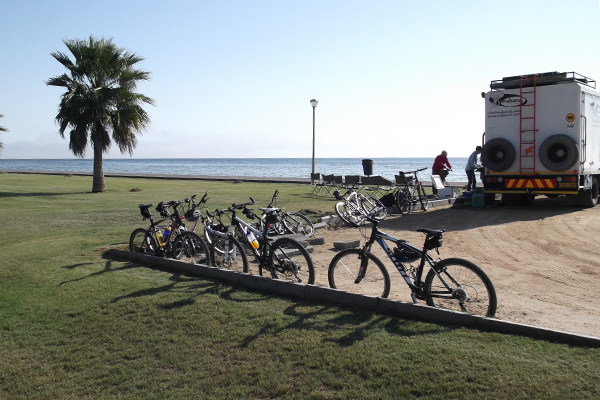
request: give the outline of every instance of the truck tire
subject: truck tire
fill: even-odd
[[[543,141],[539,149],[539,157],[543,165],[551,171],[564,171],[572,167],[574,163],[578,161],[579,158],[579,154],[575,140],[568,136],[563,134],[556,134]]]
[[[592,186],[591,190],[583,191],[578,194],[578,202],[581,206],[590,208],[596,206],[598,202],[599,192],[598,180],[595,176],[592,180]]]
[[[507,140],[502,138],[494,138],[487,142],[483,147],[481,155],[482,163],[487,169],[498,172],[507,170],[513,163],[515,159],[516,153],[514,146]]]

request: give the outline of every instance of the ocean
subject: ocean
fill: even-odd
[[[220,176],[310,178],[312,163],[312,158],[176,158],[154,159],[104,159],[104,172],[117,173],[128,173]],[[0,170],[78,172],[91,173],[93,169],[93,159],[0,159]],[[380,175],[393,181],[396,174],[400,171],[409,171],[427,167],[428,171],[423,171],[419,177],[426,180],[431,173],[434,157],[430,158],[373,158],[373,175]],[[315,171],[322,174],[349,175],[364,175],[362,158],[317,158],[315,162]],[[464,168],[468,158],[450,158],[453,169],[446,180],[456,182],[467,182]]]

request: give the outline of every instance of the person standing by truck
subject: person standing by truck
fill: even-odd
[[[432,175],[439,175],[441,180],[444,185],[447,185],[446,178],[452,169],[452,167],[447,157],[448,153],[444,149],[435,159],[432,168]],[[433,189],[433,194],[437,194],[437,190],[434,184]]]
[[[482,146],[476,146],[475,150],[470,156],[467,162],[465,169],[468,180],[467,187],[467,191],[475,190],[476,184],[475,171],[482,167],[478,162],[478,156],[482,150]]]

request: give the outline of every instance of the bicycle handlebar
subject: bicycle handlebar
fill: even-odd
[[[418,170],[408,171],[402,171],[404,175],[405,174],[415,174],[416,172],[420,172],[428,169],[428,167],[423,167],[425,168],[416,169]]]
[[[250,198],[250,202],[248,202],[237,204],[232,204],[231,208],[236,209],[242,209],[249,205],[254,205],[255,203],[253,198],[251,196]]]

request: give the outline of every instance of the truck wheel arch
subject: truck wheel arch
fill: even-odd
[[[590,208],[596,206],[598,202],[600,191],[599,185],[597,177],[592,177],[592,188],[589,190],[580,191],[578,196],[578,200],[579,205]]]
[[[539,149],[539,158],[543,165],[550,170],[558,172],[568,170],[579,158],[579,152],[575,140],[569,136],[562,134],[557,134],[549,137],[543,141]]]
[[[483,165],[488,169],[492,171],[498,172],[507,170],[514,162],[516,155],[515,149],[511,142],[503,138],[495,138],[486,142],[482,150],[481,157]]]

